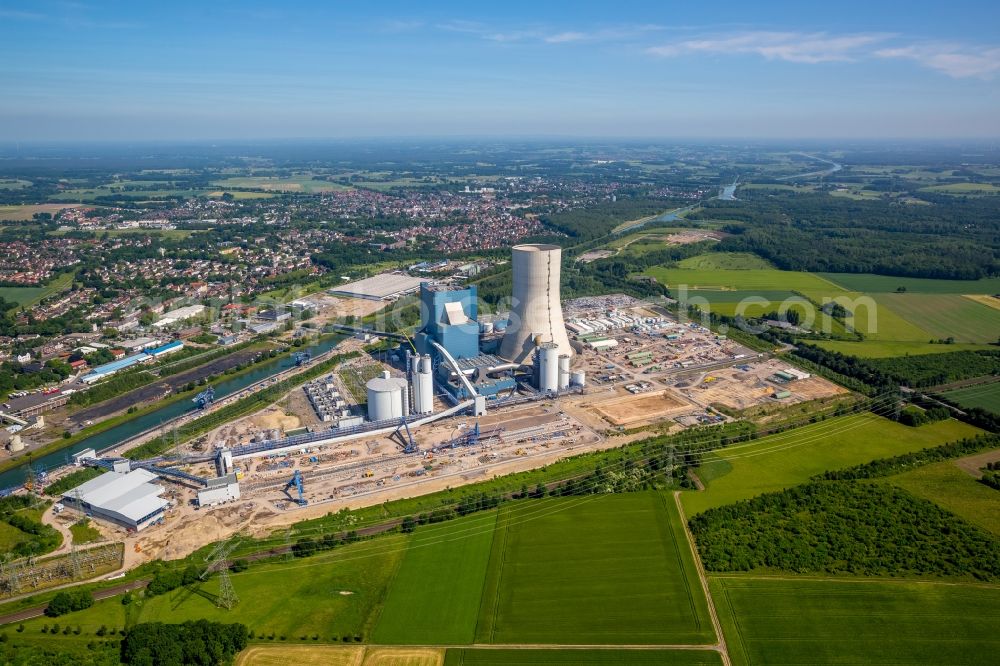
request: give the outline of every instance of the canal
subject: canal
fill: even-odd
[[[91,436],[63,449],[38,457],[32,458],[31,463],[34,470],[50,470],[68,463],[72,454],[90,448],[101,450],[165,423],[194,409],[190,400],[180,400]],[[286,356],[262,362],[244,374],[228,379],[220,379],[212,384],[217,401],[269,377],[277,374],[294,366],[294,361]],[[24,483],[27,476],[27,461],[21,465],[0,474],[0,488],[10,488]],[[344,335],[332,335],[319,340],[311,346],[304,346],[298,351],[307,351],[314,358],[332,349],[344,339]]]

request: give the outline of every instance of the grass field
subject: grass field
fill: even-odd
[[[1000,188],[990,183],[954,183],[923,187],[920,191],[960,195],[973,194],[996,194],[1000,193]]]
[[[138,600],[128,606],[123,606],[119,597],[96,602],[91,608],[59,618],[80,626],[84,633],[92,635],[100,626],[123,627],[128,623],[160,621],[173,623],[202,618],[222,622],[242,622],[259,635],[274,633],[276,642],[283,635],[289,640],[317,634],[327,641],[344,636],[367,636],[376,610],[384,599],[387,586],[394,575],[406,545],[406,538],[400,535],[350,545],[314,557],[259,565],[231,576],[234,588],[241,601],[232,611],[217,608],[218,580],[213,577],[197,594],[189,595],[182,589],[164,595]],[[42,625],[53,621],[47,617],[25,622],[26,633],[38,634]]]
[[[476,642],[584,644],[686,644],[709,643],[714,640],[712,627],[680,519],[670,495],[646,492],[632,494],[550,499],[532,503],[527,511],[513,510],[509,504],[500,510],[476,633]]]
[[[966,665],[993,664],[1000,648],[1000,635],[995,631],[1000,621],[1000,587],[905,582],[774,579],[741,576],[711,577],[710,586],[727,639],[727,645],[734,665],[765,664],[773,665],[832,664],[933,664]]]
[[[236,200],[265,199],[274,197],[275,193],[264,192],[230,191],[217,190],[204,193],[204,196],[210,198],[220,198],[225,194],[230,194]]]
[[[223,190],[230,188],[258,189],[270,192],[294,192],[310,194],[323,193],[346,190],[350,188],[338,183],[322,180],[316,180],[310,175],[297,175],[289,177],[253,176],[234,177],[221,180],[213,181],[212,185]]]
[[[421,527],[415,532],[392,585],[373,635],[374,642],[392,644],[470,644],[474,641],[477,616],[498,512],[490,511],[445,523]]]
[[[920,467],[900,475],[889,477],[887,481],[915,495],[929,500],[970,522],[994,533],[1000,536],[1000,493],[979,482],[966,472],[957,467],[953,460]]]
[[[452,649],[447,651],[444,666],[542,666],[555,665],[578,666],[647,666],[659,665],[668,666],[713,666],[722,664],[721,657],[717,652],[709,650],[603,650],[502,649],[479,650],[473,649]]]
[[[728,290],[781,290],[810,291],[831,294],[842,293],[840,288],[813,274],[794,271],[783,271],[776,269],[735,269],[722,270],[710,268],[686,268],[682,265],[689,260],[685,260],[676,268],[655,267],[646,270],[644,274],[655,278],[676,293],[678,286],[685,285],[689,289]]]
[[[945,397],[969,408],[978,407],[995,413],[1000,414],[1000,381],[987,385],[970,386],[944,393]]]
[[[73,524],[69,528],[73,538],[73,543],[78,544],[84,544],[96,541],[101,539],[101,533],[94,527],[90,524],[89,520],[86,519]]]
[[[812,476],[823,472],[938,445],[977,433],[977,429],[955,420],[943,421],[912,428],[866,412],[827,420],[709,454],[697,471],[707,490],[686,492],[681,495],[685,511],[689,517],[704,510],[806,482]]]
[[[995,346],[971,344],[933,344],[926,342],[914,342],[871,340],[860,342],[818,340],[811,343],[829,350],[845,354],[867,358],[882,358],[907,355],[920,355],[951,352],[996,349]]]
[[[867,340],[917,342],[925,343],[931,338],[931,334],[904,318],[875,296],[854,292],[837,292],[804,290],[804,294],[813,301],[821,304],[830,300],[842,306],[851,314],[845,318],[846,324],[854,330],[861,332]]]
[[[378,647],[319,645],[254,645],[241,652],[235,662],[236,666],[283,666],[292,663],[302,666],[440,666],[444,661],[445,650],[441,649],[419,648],[392,648]]]
[[[885,276],[870,274],[818,273],[821,277],[850,291],[873,293],[894,293],[900,287],[905,287],[907,293],[950,294],[989,294],[1000,293],[1000,278],[989,278],[977,280],[946,280]]]
[[[724,270],[771,270],[775,267],[764,259],[753,254],[747,253],[738,253],[721,252],[699,255],[682,260],[678,265],[681,268],[691,270],[709,270],[713,271]]]
[[[975,302],[960,295],[944,294],[906,294],[878,294],[875,299],[881,305],[879,315],[886,307],[929,334],[934,339],[954,337],[957,342],[973,343],[991,343],[996,342],[1000,333],[1000,311]],[[883,322],[879,321],[880,329]]]
[[[8,301],[16,302],[25,307],[30,307],[51,295],[68,289],[72,284],[75,273],[64,273],[52,280],[47,285],[40,287],[0,287],[0,296]]]
[[[80,207],[79,205],[69,204],[28,204],[26,205],[0,205],[0,220],[24,221],[31,220],[36,213],[48,213],[54,215],[63,209]]]

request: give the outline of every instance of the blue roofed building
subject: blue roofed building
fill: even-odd
[[[437,342],[456,359],[469,359],[479,355],[478,295],[476,285],[458,289],[451,287],[424,282],[420,286],[421,327],[415,336],[415,343],[418,353],[429,354],[436,359],[439,355],[429,341]]]

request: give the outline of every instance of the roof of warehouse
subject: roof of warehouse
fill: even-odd
[[[330,290],[331,294],[345,294],[371,298],[386,298],[404,292],[415,290],[420,286],[421,282],[426,282],[426,278],[417,278],[402,274],[385,273],[375,276],[341,285]]]
[[[81,501],[101,509],[117,513],[135,521],[137,521],[166,506],[169,503],[158,495],[164,491],[162,487],[150,482],[158,478],[156,474],[143,469],[139,469],[126,473],[108,472],[83,484],[66,495],[74,498],[78,496]]]

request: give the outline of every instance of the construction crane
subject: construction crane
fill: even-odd
[[[205,390],[196,395],[191,401],[196,405],[198,409],[205,409],[207,405],[213,403],[215,399],[214,389],[210,386]]]
[[[306,506],[307,501],[304,497],[304,492],[303,479],[300,470],[296,469],[291,479],[284,486],[283,490],[290,500],[295,502],[300,506]],[[297,489],[298,498],[296,500],[289,491],[293,486]]]
[[[292,359],[296,367],[299,367],[308,363],[312,360],[311,354],[308,352],[294,352],[292,355]]]

